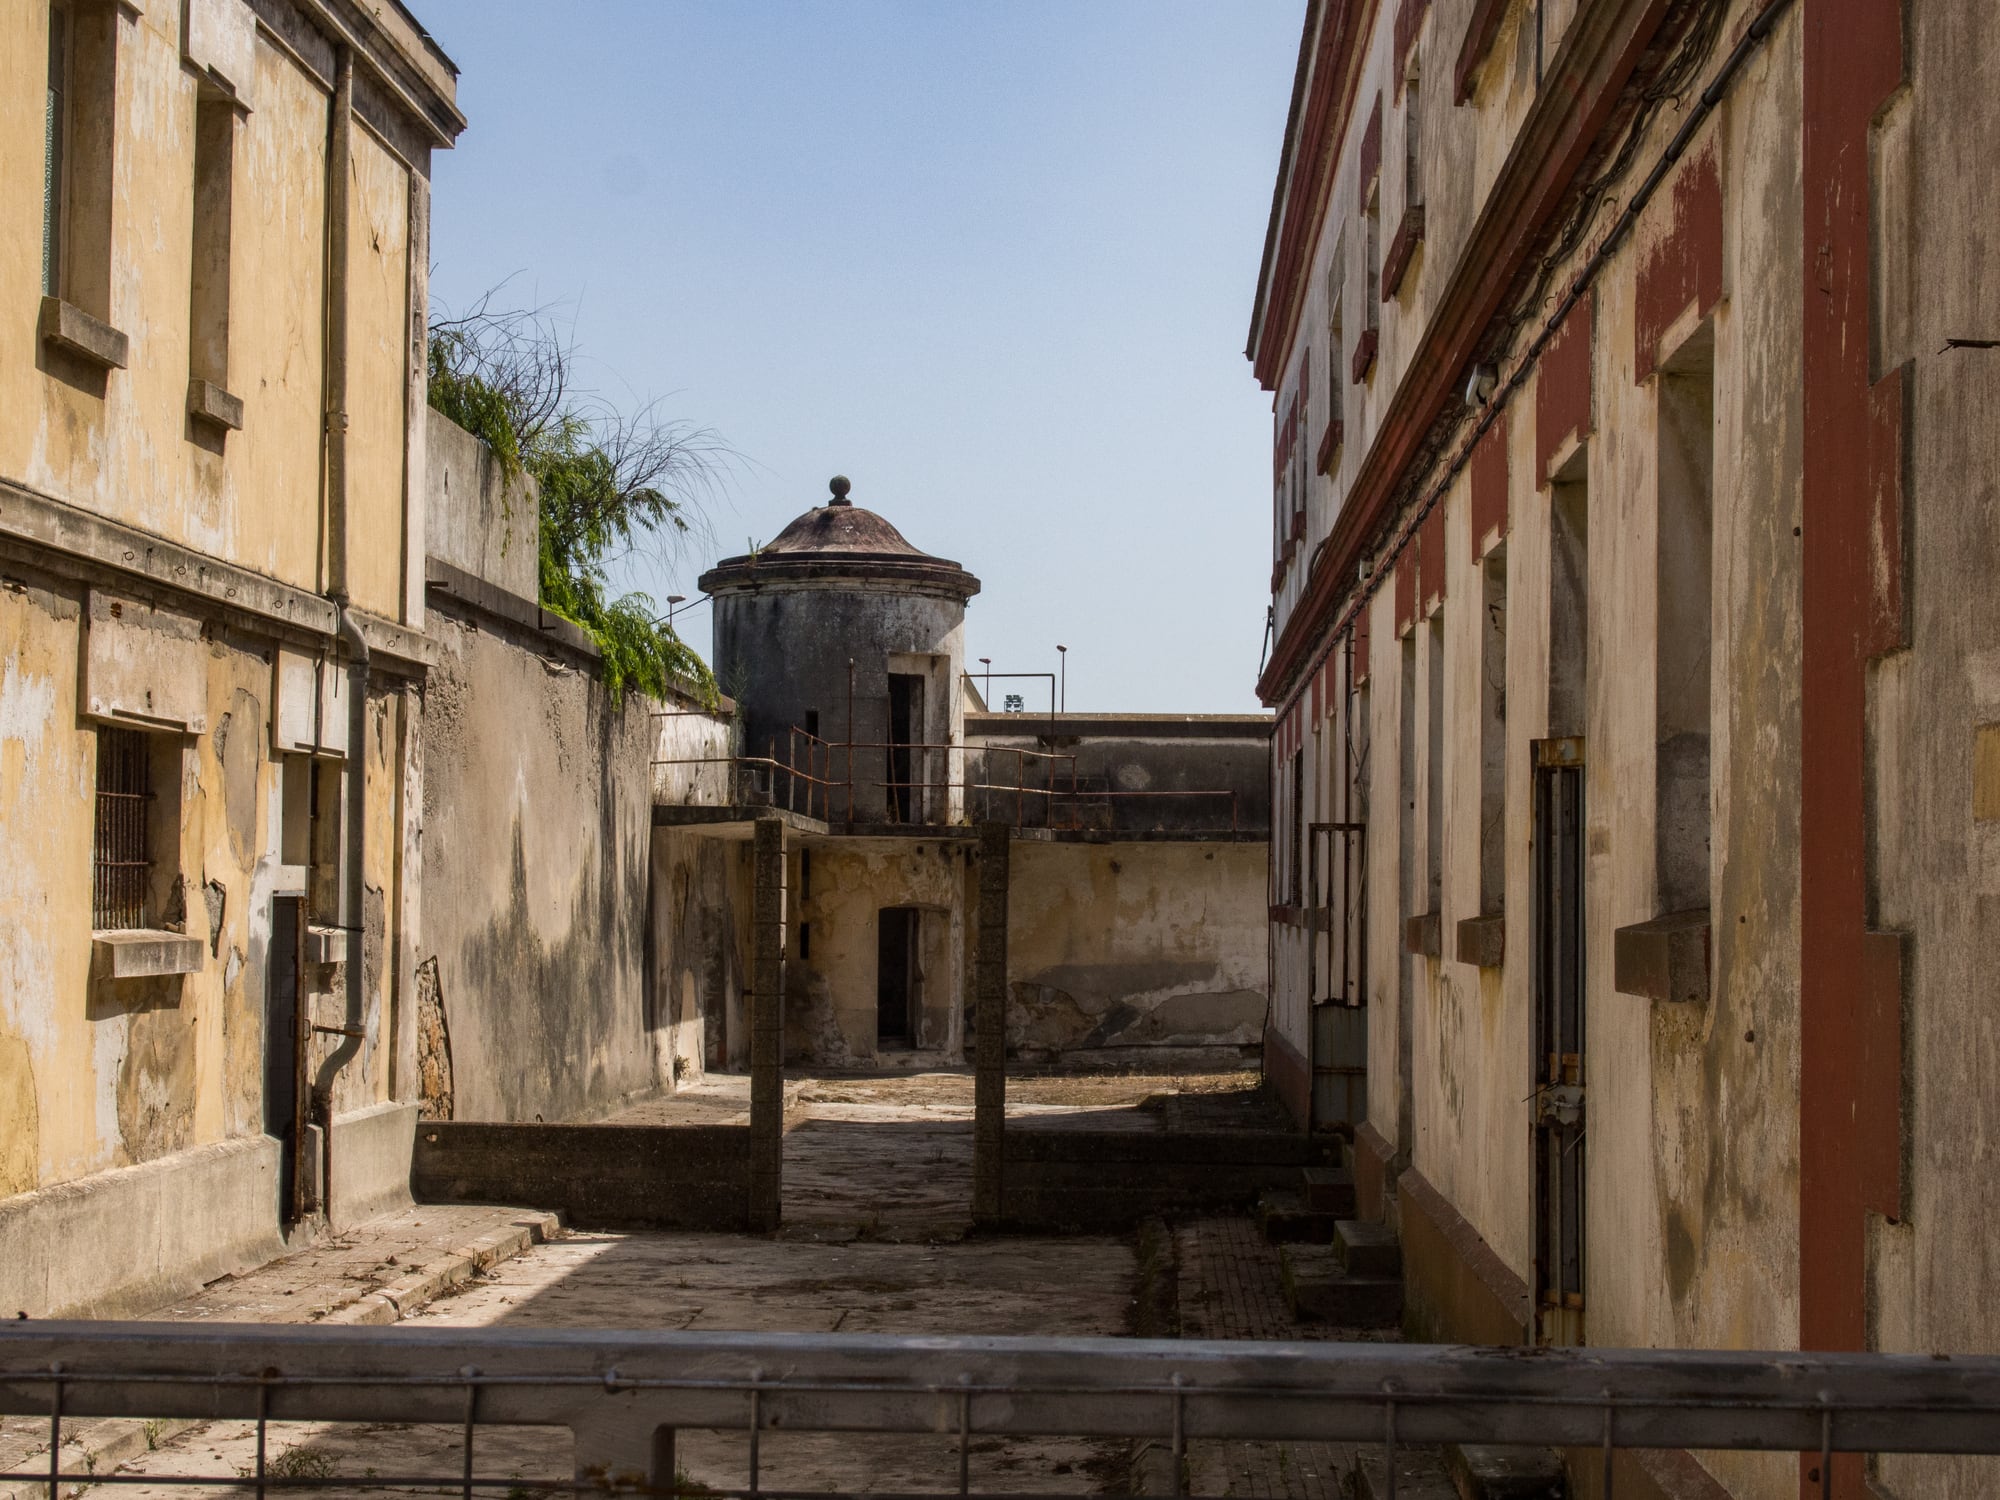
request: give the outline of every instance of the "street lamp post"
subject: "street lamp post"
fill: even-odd
[[[1066,658],[1067,646],[1059,643],[1056,648],[1059,654],[1060,679],[1059,694],[1059,713],[1066,713]]]

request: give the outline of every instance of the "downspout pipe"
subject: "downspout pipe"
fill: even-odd
[[[337,609],[337,637],[347,647],[348,705],[340,925],[345,935],[344,1018],[338,1027],[315,1025],[314,1033],[333,1032],[340,1040],[319,1065],[312,1087],[312,1108],[321,1129],[323,1209],[331,1214],[333,1093],[336,1077],[359,1053],[366,1023],[365,957],[366,738],[369,649],[350,607],[350,539],[347,452],[348,408],[348,262],[353,136],[353,55],[350,45],[337,46],[327,162],[327,233],[324,432],[327,518],[328,597]]]

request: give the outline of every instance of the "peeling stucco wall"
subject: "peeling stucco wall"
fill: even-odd
[[[1018,843],[1013,847],[1008,911],[1009,980],[1008,1041],[1010,1054],[1032,1061],[1134,1048],[1169,1047],[1255,1049],[1261,1042],[1266,1010],[1264,927],[1265,846],[1260,843]]]
[[[429,615],[439,654],[425,686],[424,961],[436,962],[436,1001],[449,1037],[454,1118],[477,1120],[585,1120],[671,1081],[671,1052],[663,1076],[647,1005],[645,936],[654,853],[650,772],[656,737],[652,699],[607,693],[593,663],[563,648],[544,648],[517,627],[439,605]]]

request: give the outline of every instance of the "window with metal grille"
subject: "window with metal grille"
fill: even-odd
[[[95,812],[93,926],[99,930],[144,928],[147,924],[146,899],[150,873],[149,829],[152,807],[149,745],[143,731],[106,727],[99,729]]]

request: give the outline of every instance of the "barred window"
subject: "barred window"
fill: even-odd
[[[150,772],[150,749],[144,732],[103,726],[98,732],[94,854],[93,927],[100,930],[133,929],[147,927],[146,897],[150,873],[149,827],[153,800]]]

